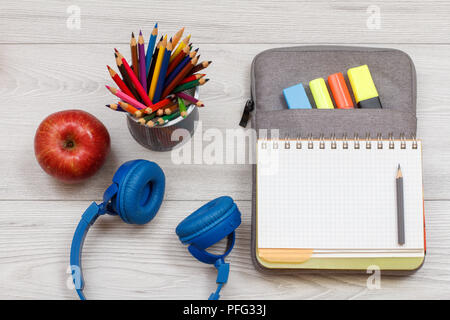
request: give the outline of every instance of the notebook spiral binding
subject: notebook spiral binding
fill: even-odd
[[[374,148],[383,149],[386,142],[389,143],[385,146],[389,149],[395,149],[393,134],[389,132],[387,139],[383,140],[383,136],[380,132],[375,139],[372,139],[368,133],[365,138],[361,139],[358,134],[354,135],[353,139],[348,139],[347,134],[343,134],[341,139],[337,139],[335,134],[332,134],[328,139],[321,135],[319,139],[313,139],[312,134],[302,138],[299,134],[294,140],[287,135],[282,138],[277,140],[273,140],[272,147],[274,149],[279,149],[281,144],[284,149],[291,149],[291,144],[295,144],[295,149],[303,149],[301,148],[313,149],[317,140],[319,149],[325,149],[326,147],[325,141],[331,141],[331,149],[337,149],[338,147],[337,141],[342,142],[342,149],[348,149],[350,144],[353,144],[354,149],[362,149],[360,148],[370,149]],[[418,143],[415,134],[412,134],[407,138],[406,134],[400,134],[400,149],[407,149],[407,141],[412,141],[412,149],[418,149]],[[266,149],[268,141],[272,141],[269,139],[262,139],[262,149]]]

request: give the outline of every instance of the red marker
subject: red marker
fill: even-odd
[[[351,109],[355,107],[352,100],[347,86],[344,77],[342,73],[336,73],[328,76],[328,83],[334,98],[337,108],[342,109]]]

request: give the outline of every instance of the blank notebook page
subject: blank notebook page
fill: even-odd
[[[370,149],[366,149],[366,142],[361,140],[359,149],[355,149],[355,141],[348,140],[348,149],[343,149],[343,141],[337,141],[335,150],[331,146],[331,141],[325,141],[325,148],[320,150],[318,141],[313,142],[313,148],[309,150],[307,141],[302,141],[302,148],[297,150],[296,141],[290,141],[290,148],[286,150],[284,141],[266,141],[266,148],[262,147],[263,142],[259,139],[257,149],[257,236],[259,248],[285,248],[390,250],[424,249],[424,235],[421,142],[417,141],[418,147],[414,150],[412,141],[406,141],[406,148],[401,150],[400,141],[394,141],[395,148],[390,150],[388,141],[383,141],[383,149],[378,149],[377,142],[372,141]],[[403,175],[405,228],[405,245],[398,245],[397,228],[396,176],[398,164],[400,164]],[[278,149],[274,149],[274,143],[278,145]]]

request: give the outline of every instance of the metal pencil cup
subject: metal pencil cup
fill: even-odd
[[[149,127],[140,123],[132,116],[128,114],[127,119],[128,128],[131,134],[136,141],[143,146],[151,150],[158,151],[167,151],[171,150],[178,145],[187,141],[193,135],[199,116],[198,108],[194,104],[189,104],[187,107],[187,114],[186,118],[178,117],[163,125],[153,127]],[[180,137],[178,135],[172,139],[172,134],[177,129],[185,129],[189,134],[188,136],[184,135]],[[189,89],[186,93],[193,96],[198,100],[198,86],[194,89]]]

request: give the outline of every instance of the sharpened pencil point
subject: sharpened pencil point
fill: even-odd
[[[132,38],[136,37],[134,36],[134,32],[132,32]]]
[[[199,51],[199,48],[198,48],[193,51],[197,52]]]
[[[158,22],[156,22],[154,28],[158,28]]]
[[[142,36],[142,31],[140,29],[139,35]]]

